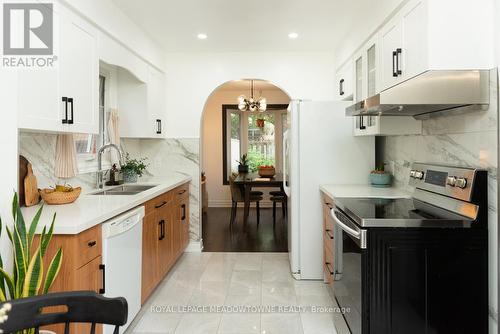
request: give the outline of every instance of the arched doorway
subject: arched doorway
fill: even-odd
[[[251,208],[247,226],[243,229],[242,219],[243,214],[242,203],[237,206],[235,219],[231,225],[232,212],[231,208],[234,197],[229,183],[229,177],[238,171],[238,161],[243,154],[248,154],[250,172],[255,172],[258,165],[274,165],[278,174],[282,170],[282,135],[286,125],[286,108],[290,101],[290,96],[281,88],[265,80],[251,79],[243,79],[226,82],[215,89],[206,101],[201,120],[200,153],[200,167],[205,176],[201,189],[202,225],[201,231],[205,251],[286,251],[286,225],[282,222],[284,218],[279,207],[276,216],[277,229],[273,227],[272,203],[268,193],[280,189],[257,189],[263,193],[260,203],[260,223],[258,228],[256,222],[256,207]],[[251,98],[253,82],[253,98],[265,97],[267,101],[267,109],[263,112],[242,111],[238,109],[238,97],[242,95]]]

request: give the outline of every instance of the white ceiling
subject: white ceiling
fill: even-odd
[[[255,0],[251,1],[235,0],[112,0],[120,8],[167,52],[190,51],[329,51],[359,23],[356,19],[361,12],[370,13],[370,6],[377,8],[377,1],[369,0]],[[297,32],[300,36],[293,41],[288,38],[289,32]],[[196,37],[198,33],[207,33],[208,39],[199,41]]]

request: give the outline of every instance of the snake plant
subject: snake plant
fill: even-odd
[[[56,214],[54,214],[50,227],[44,226],[38,242],[35,246],[33,241],[43,208],[43,205],[39,208],[28,227],[25,222],[18,201],[17,193],[15,194],[12,205],[12,213],[14,221],[12,228],[5,227],[12,246],[14,259],[14,267],[11,275],[5,270],[0,254],[0,302],[12,299],[18,299],[42,294],[46,294],[53,283],[60,269],[63,255],[63,251],[60,247],[51,260],[46,271],[44,269],[44,257],[52,237]],[[2,222],[0,218],[0,238],[3,229]]]

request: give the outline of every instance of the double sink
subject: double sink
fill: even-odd
[[[135,195],[147,190],[148,190],[157,186],[158,185],[120,185],[122,186],[115,187],[89,194],[92,195]]]

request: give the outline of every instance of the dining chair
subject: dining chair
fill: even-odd
[[[278,192],[270,192],[271,196],[270,199],[273,204],[273,226],[275,226],[276,222],[276,215],[277,203],[281,203],[283,219],[287,217],[287,205],[288,201],[287,197],[285,193]],[[275,193],[275,195],[271,194]]]
[[[237,207],[238,203],[244,203],[245,199],[241,188],[238,184],[234,183],[234,181],[237,175],[232,175],[229,177],[232,200],[230,222],[231,227],[236,219],[237,211]],[[250,194],[250,203],[255,202],[256,204],[257,221],[257,225],[261,224],[260,223],[260,203],[263,199],[263,192],[251,191]]]
[[[70,334],[70,324],[75,323],[91,323],[90,334],[94,334],[96,330],[96,324],[103,324],[115,326],[112,334],[119,334],[119,327],[127,324],[128,310],[127,302],[124,297],[112,298],[108,298],[91,291],[74,291],[70,292],[53,293],[14,300],[7,302],[12,305],[7,317],[6,321],[0,325],[0,329],[5,333],[15,333],[25,330],[34,329],[34,333],[38,334],[42,326],[58,324],[65,324],[64,334]],[[40,312],[47,307],[59,307],[61,306],[67,308],[63,311],[47,312]],[[0,308],[5,304],[0,304]],[[87,334],[85,333],[75,333],[78,334]]]

